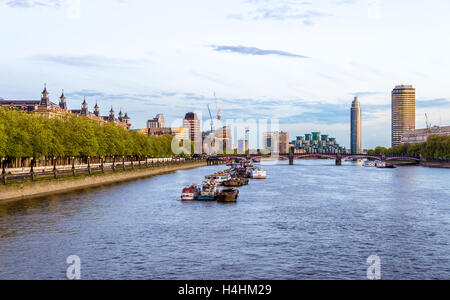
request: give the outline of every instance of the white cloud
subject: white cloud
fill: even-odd
[[[275,0],[147,1],[140,0],[126,1],[81,1],[80,18],[72,19],[67,16],[64,1],[34,1],[0,0],[0,33],[5,47],[0,47],[0,93],[3,98],[37,98],[44,82],[48,83],[54,93],[63,88],[69,92],[85,90],[102,91],[104,104],[120,105],[134,116],[134,127],[144,127],[146,119],[163,112],[169,121],[183,116],[184,112],[196,108],[206,111],[206,103],[214,104],[213,92],[221,99],[226,118],[236,118],[240,110],[265,116],[272,115],[280,118],[283,126],[292,131],[292,135],[315,130],[331,131],[340,128],[336,135],[344,145],[349,133],[345,115],[354,95],[359,95],[365,115],[369,118],[364,124],[364,145],[390,144],[390,92],[396,84],[412,84],[417,88],[417,99],[450,99],[447,83],[450,74],[450,40],[444,38],[450,25],[447,15],[450,3],[444,0],[435,0],[432,5],[424,1],[383,1],[379,19],[368,18],[368,1],[303,1]],[[438,114],[434,107],[428,109],[431,117],[446,125],[449,106],[443,106]],[[127,97],[131,95],[152,95],[162,91],[169,93],[159,97]],[[212,49],[211,45],[227,46],[226,53]],[[418,128],[423,114],[427,108],[418,107]],[[308,121],[294,119],[309,111]],[[332,116],[320,113],[330,108]],[[186,97],[187,93],[204,98]],[[260,55],[238,55],[244,52]],[[107,96],[124,95],[119,98]]]

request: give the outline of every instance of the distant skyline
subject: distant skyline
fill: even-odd
[[[85,95],[91,111],[97,101],[104,115],[113,106],[117,112],[121,108],[131,116],[134,128],[145,128],[147,120],[159,113],[164,114],[168,127],[177,119],[181,120],[188,111],[203,112],[204,117],[208,117],[207,104],[216,107],[215,91],[223,119],[275,118],[280,120],[280,130],[288,131],[292,139],[307,132],[320,131],[336,137],[339,144],[350,147],[349,108],[354,97],[358,96],[363,113],[362,148],[372,148],[378,145],[389,146],[391,142],[391,91],[396,85],[407,84],[416,87],[416,128],[425,128],[425,112],[433,125],[450,125],[450,91],[447,86],[450,75],[450,42],[448,38],[450,0],[425,1],[343,0],[300,1],[284,0],[195,0],[191,1],[105,0],[0,0],[0,35],[2,39],[0,50],[0,97],[7,99],[39,99],[45,82],[54,103],[64,88],[69,108],[79,109]]]

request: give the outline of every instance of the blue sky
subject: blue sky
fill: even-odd
[[[46,82],[54,102],[64,88],[71,108],[78,109],[85,95],[91,108],[97,100],[105,115],[112,104],[117,112],[120,107],[131,115],[134,128],[144,128],[146,120],[162,112],[168,123],[175,125],[190,109],[207,115],[207,104],[221,107],[223,119],[276,118],[280,120],[280,127],[290,132],[292,138],[310,131],[321,131],[336,137],[341,144],[349,146],[349,110],[353,96],[359,95],[363,111],[363,146],[390,145],[390,92],[397,84],[412,84],[417,90],[417,128],[425,127],[425,112],[433,124],[450,125],[450,77],[449,0],[418,1],[392,0],[321,0],[317,1],[269,0],[167,0],[163,1],[145,0],[0,0],[0,97],[12,99],[36,99]]]

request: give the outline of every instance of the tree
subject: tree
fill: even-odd
[[[7,138],[5,126],[4,124],[0,123],[0,159],[6,156],[7,151],[6,153]]]
[[[51,118],[38,114],[30,114],[0,107],[0,156],[12,158],[51,157],[125,156],[172,156],[171,143],[173,138],[170,134],[157,137],[148,137],[126,129],[119,125],[112,123],[104,123],[81,116],[60,116]]]

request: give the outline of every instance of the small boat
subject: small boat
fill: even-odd
[[[228,173],[223,172],[221,173],[212,174],[204,177],[206,178],[204,179],[215,182],[216,184],[221,185],[225,182],[231,179],[231,175]]]
[[[217,194],[218,194],[217,189],[217,184],[211,181],[206,180],[206,181],[203,182],[202,189],[198,197],[197,196],[197,200],[208,201],[212,201],[216,200]]]
[[[267,178],[267,174],[266,171],[258,168],[252,168],[250,171],[250,178],[257,179],[265,179]]]
[[[201,189],[199,185],[197,184],[193,184],[189,186],[187,186],[182,190],[182,194],[181,197],[182,201],[192,201],[197,199],[201,192]]]
[[[247,174],[247,172],[246,168],[242,167],[237,167],[239,168],[235,168],[234,171],[236,175],[237,176],[243,178],[249,178],[249,174]]]
[[[246,178],[239,177],[235,177],[230,180],[223,183],[224,186],[227,187],[240,187],[246,185],[248,185],[249,180]]]
[[[243,162],[243,166],[247,168],[248,167],[253,167],[253,161],[249,160],[251,161],[245,161]]]
[[[218,193],[217,197],[217,201],[220,202],[236,202],[239,194],[239,190],[237,189],[232,188],[228,189],[224,189]]]
[[[396,168],[396,166],[391,164],[389,164],[383,161],[381,161],[377,163],[376,166],[378,168]]]
[[[366,167],[376,167],[376,163],[374,161],[370,161],[366,160],[368,161],[364,161],[363,166]]]

